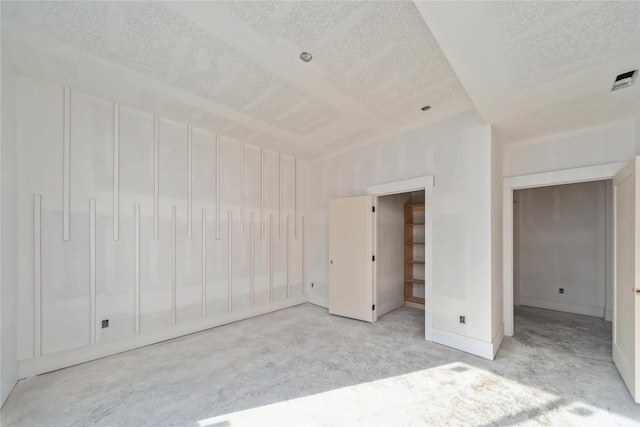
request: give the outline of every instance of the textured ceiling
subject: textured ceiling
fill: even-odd
[[[413,2],[3,2],[1,3],[3,45],[17,69],[21,72],[182,121],[248,142],[260,144],[304,157],[309,157],[350,147],[473,108],[465,91]],[[309,63],[302,63],[297,56],[304,50],[311,52],[315,58]],[[428,113],[419,110],[427,103],[433,107]]]
[[[345,1],[261,2],[1,2],[3,49],[20,72],[83,91],[245,141],[306,158],[337,152],[475,108],[486,122],[494,125],[501,142],[514,142],[640,115],[640,84],[614,93],[609,90],[617,74],[640,67],[640,2],[502,2],[349,2]],[[302,63],[297,56],[305,49],[315,56],[311,63]],[[434,107],[428,112],[419,111],[424,104]]]
[[[609,91],[617,75],[640,67],[640,1],[570,2],[417,2],[417,6],[483,119],[494,125],[502,142],[514,142],[633,117],[640,116],[640,84],[615,92]]]

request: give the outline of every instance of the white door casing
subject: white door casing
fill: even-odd
[[[640,287],[638,281],[640,277],[640,208],[640,176],[639,172],[640,157],[637,157],[613,177],[613,267],[614,272],[613,289],[613,319],[612,346],[613,360],[630,392],[636,402],[640,403]]]
[[[373,299],[374,292],[373,285],[373,196],[367,196],[355,197],[329,200],[329,313],[342,316],[370,322],[374,322]]]

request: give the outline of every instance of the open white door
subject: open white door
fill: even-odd
[[[347,198],[330,200],[329,207],[329,313],[370,322],[374,322],[373,281],[373,196],[363,196],[361,197]]]
[[[640,157],[636,157],[613,178],[614,215],[613,250],[614,275],[613,292],[613,322],[612,345],[613,360],[635,401],[640,403],[640,286],[638,282],[640,275],[640,196],[639,173]]]

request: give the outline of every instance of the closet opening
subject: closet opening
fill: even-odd
[[[517,320],[530,310],[519,310],[518,306],[523,306],[596,317],[611,322],[612,308],[612,212],[613,204],[611,179],[524,189],[513,191],[513,301]]]
[[[424,310],[425,305],[426,231],[425,200],[425,190],[419,190],[381,196],[377,197],[376,220],[376,272],[375,276],[376,286],[377,314],[379,318],[390,312],[403,306],[407,306]]]

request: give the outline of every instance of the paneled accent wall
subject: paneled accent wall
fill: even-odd
[[[300,162],[282,153],[237,141],[107,100],[97,98],[75,90],[21,76],[17,80],[18,197],[19,231],[19,361],[39,358],[121,340],[162,330],[186,331],[178,326],[191,323],[190,331],[213,326],[216,318],[229,318],[229,313],[246,313],[246,317],[306,300],[303,289],[304,222],[298,201]]]

